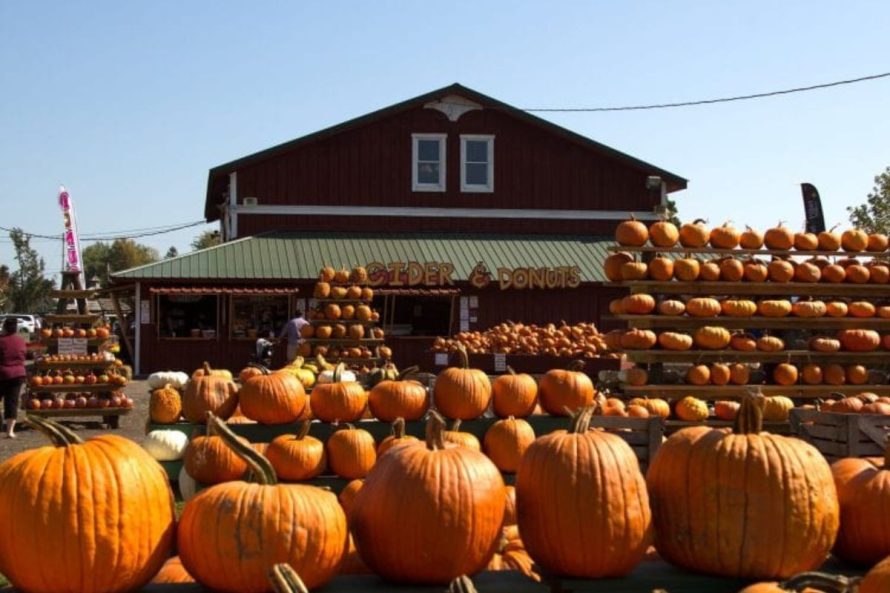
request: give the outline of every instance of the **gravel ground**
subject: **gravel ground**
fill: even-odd
[[[148,414],[149,391],[146,381],[132,381],[123,391],[136,401],[134,407],[129,414],[120,417],[120,427],[116,429],[109,429],[102,424],[102,419],[99,415],[80,418],[63,418],[59,420],[82,436],[84,439],[101,434],[108,433],[117,434],[140,442],[144,435]],[[23,424],[25,410],[19,410],[19,422],[16,426],[17,438],[11,439],[5,438],[5,428],[0,434],[0,462],[20,452],[33,448],[50,444],[48,439],[40,433]]]

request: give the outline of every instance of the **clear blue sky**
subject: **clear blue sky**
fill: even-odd
[[[565,107],[619,105],[686,100],[772,90],[890,71],[890,3],[885,1],[570,2],[475,1],[433,2],[255,2],[156,0],[151,2],[2,0],[0,12],[0,227],[18,226],[35,233],[60,233],[61,218],[55,200],[58,183],[70,187],[83,233],[157,226],[201,219],[208,168],[456,81],[519,107]],[[682,215],[765,227],[783,218],[797,228],[804,220],[798,183],[811,180],[821,191],[828,224],[846,221],[846,206],[863,201],[875,175],[890,163],[890,79],[841,88],[743,103],[652,112],[551,114],[551,121],[691,179],[688,191],[675,194]],[[144,240],[162,253],[172,244],[183,252],[200,228]],[[49,273],[60,269],[59,245],[39,240]],[[0,263],[11,263],[11,246],[4,233],[0,239]]]

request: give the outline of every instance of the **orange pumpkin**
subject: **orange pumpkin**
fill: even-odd
[[[619,245],[639,247],[645,245],[649,237],[649,232],[646,225],[631,216],[630,220],[623,221],[617,226],[615,235],[616,241]]]
[[[790,282],[794,277],[794,267],[792,263],[785,260],[775,259],[767,265],[770,281],[782,283]]]
[[[631,261],[622,265],[621,270],[621,280],[626,281],[645,280],[648,275],[648,265],[644,262]]]
[[[765,282],[769,277],[769,271],[767,266],[758,260],[750,260],[744,264],[744,279],[750,282],[754,282],[758,283]]]
[[[632,329],[623,333],[620,338],[620,345],[622,349],[628,349],[635,350],[648,349],[655,345],[657,338],[655,333],[650,330]]]
[[[821,269],[813,263],[809,262],[800,262],[795,268],[795,274],[794,279],[799,282],[810,283],[817,283],[821,278]]]
[[[710,261],[707,261],[701,264],[701,270],[699,276],[699,280],[712,282],[713,281],[717,281],[721,279],[721,271],[720,264],[715,259]]]
[[[740,363],[734,363],[730,365],[730,382],[735,385],[748,385],[750,378],[750,369],[747,365]]]
[[[711,350],[723,349],[729,345],[731,337],[729,331],[722,327],[716,326],[703,326],[696,329],[693,335],[693,339],[696,345],[701,348]]]
[[[754,250],[758,250],[763,247],[764,239],[763,234],[749,226],[746,225],[746,230],[741,233],[739,239],[739,244],[742,249]]]
[[[864,329],[843,329],[838,332],[837,337],[845,350],[853,352],[867,352],[876,350],[881,345],[881,337],[876,331]]]
[[[28,423],[52,441],[53,445],[29,449],[6,459],[0,466],[0,496],[7,519],[0,523],[0,567],[17,591],[44,593],[71,591],[93,593],[140,590],[155,575],[172,552],[175,534],[173,497],[166,474],[144,449],[132,441],[116,435],[107,434],[90,438],[85,442],[74,432],[65,426],[44,418],[31,416]],[[100,547],[92,553],[81,553],[87,542]]]
[[[690,248],[700,248],[706,246],[710,238],[710,232],[703,219],[698,219],[690,223],[685,223],[681,225],[679,232],[679,240],[682,246]]]
[[[719,420],[730,421],[734,420],[740,407],[740,403],[736,401],[730,401],[723,400],[719,401],[716,401],[714,405],[715,415]]]
[[[482,415],[488,408],[491,398],[491,384],[486,374],[481,370],[469,368],[469,361],[466,349],[462,346],[457,350],[459,358],[459,366],[447,368],[438,374],[434,387],[433,400],[436,407],[445,417],[457,419],[473,419]]]
[[[415,444],[420,442],[416,437],[406,434],[405,427],[405,420],[402,418],[397,418],[392,424],[392,428],[391,435],[385,437],[378,446],[376,452],[378,458],[395,446]]]
[[[679,300],[673,299],[669,299],[661,302],[657,305],[657,310],[659,314],[667,316],[681,316],[685,311],[685,303]],[[888,308],[888,316],[890,316],[890,308]]]
[[[792,305],[790,301],[786,299],[765,299],[758,302],[758,311],[761,316],[775,318],[788,316],[792,311]]]
[[[285,434],[274,438],[266,449],[265,455],[280,478],[293,481],[306,480],[314,478],[323,473],[326,467],[326,459],[323,442],[308,434],[312,423],[307,420],[301,422],[299,432],[295,434]]]
[[[690,349],[693,344],[693,340],[691,336],[687,334],[676,332],[661,332],[658,336],[658,342],[661,347],[667,350],[680,351],[685,351]]]
[[[842,238],[841,234],[835,231],[836,226],[827,231],[823,231],[818,234],[819,250],[824,251],[838,251],[841,247]]]
[[[505,514],[504,482],[499,471],[482,453],[464,448],[447,445],[443,437],[444,421],[435,412],[430,418],[425,446],[400,446],[380,457],[355,499],[350,517],[350,526],[361,557],[373,571],[389,581],[443,585],[460,575],[476,573],[485,567],[497,547]],[[401,530],[397,525],[436,526],[429,529]]]
[[[188,572],[183,565],[179,556],[175,556],[168,559],[163,565],[156,575],[151,579],[151,584],[170,584],[191,583],[195,582],[194,578]]]
[[[282,372],[271,372],[266,369],[261,369],[261,374],[250,378],[242,386],[239,396],[240,408],[245,417],[266,424],[283,424],[293,422],[299,418],[308,402],[302,383],[292,373]]]
[[[751,352],[757,350],[757,340],[750,334],[742,332],[735,332],[731,335],[730,342],[730,347],[734,350],[742,352]]]
[[[694,281],[699,278],[701,270],[701,264],[699,260],[692,258],[683,258],[675,261],[673,271],[676,278],[681,281],[688,282]]]
[[[843,317],[847,315],[849,311],[849,307],[845,302],[841,301],[832,301],[826,304],[826,314],[831,317]]]
[[[819,244],[818,237],[815,233],[805,232],[799,232],[794,234],[794,240],[793,238],[794,249],[801,251],[813,251],[818,249]]]
[[[722,226],[715,227],[710,231],[709,241],[711,246],[718,249],[734,249],[739,245],[740,233],[737,229],[730,225],[730,221],[725,221]]]
[[[235,383],[226,377],[214,375],[208,363],[204,362],[204,372],[199,376],[195,376],[187,383],[182,400],[183,416],[190,422],[194,424],[202,424],[206,422],[207,412],[211,412],[224,419],[232,415],[238,405],[238,389]]]
[[[823,380],[823,372],[820,365],[812,363],[808,363],[802,367],[800,375],[801,375],[801,381],[805,384],[812,385],[821,384]]]
[[[870,270],[868,267],[858,264],[847,265],[845,269],[845,281],[856,284],[864,284],[869,282],[870,278]]]
[[[720,270],[720,280],[731,282],[738,282],[742,280],[745,274],[744,265],[740,260],[733,258],[725,258],[719,262]]]
[[[764,235],[764,242],[767,248],[771,250],[779,250],[783,251],[792,249],[794,242],[794,233],[781,222],[775,227],[767,229]]]
[[[696,297],[688,300],[686,304],[686,310],[688,314],[694,317],[714,317],[720,314],[721,310],[721,303],[714,298],[706,297]]]
[[[850,316],[860,318],[867,318],[874,317],[876,310],[874,305],[867,301],[855,301],[849,304],[849,312]]]
[[[531,416],[538,401],[538,386],[533,377],[524,373],[517,374],[512,368],[507,366],[508,373],[497,377],[492,384],[492,407],[495,414],[502,419],[511,416],[522,418]]]
[[[777,365],[773,371],[773,379],[778,385],[789,386],[797,383],[799,373],[797,367],[788,363],[781,363]]]
[[[655,310],[656,303],[654,297],[648,294],[641,293],[629,295],[624,297],[621,302],[621,307],[624,313],[644,315],[648,314]]]
[[[732,433],[707,427],[694,427],[675,432],[661,447],[646,473],[659,553],[669,562],[690,570],[737,578],[782,578],[820,566],[831,548],[839,523],[838,503],[830,470],[822,455],[811,445],[799,439],[762,433],[762,403],[748,397],[740,407]],[[792,516],[798,520],[791,522],[775,519]],[[781,512],[774,505],[775,501],[783,501]],[[773,451],[774,455],[763,455],[762,451]],[[687,536],[677,537],[683,531]]]
[[[726,385],[730,382],[731,376],[731,370],[728,364],[722,363],[715,363],[710,366],[710,382],[715,385],[721,386]]]
[[[679,231],[675,225],[671,222],[666,220],[662,220],[654,223],[648,229],[649,239],[654,246],[665,248],[669,248],[674,247],[679,239]]]
[[[868,234],[864,231],[859,229],[853,228],[843,232],[841,236],[841,245],[844,251],[853,252],[861,252],[866,250],[868,246],[869,240]]]
[[[675,412],[677,417],[684,421],[697,422],[705,421],[709,414],[707,404],[703,401],[697,398],[690,396],[686,396],[676,403]]]
[[[516,482],[519,530],[531,556],[544,570],[554,574],[585,578],[618,577],[630,572],[642,559],[649,545],[651,518],[646,490],[636,457],[629,445],[619,437],[608,432],[588,430],[593,410],[586,409],[575,415],[570,431],[555,431],[533,442],[521,460]],[[582,516],[588,517],[587,521],[577,520]],[[589,524],[599,525],[592,531]]]
[[[360,419],[366,408],[368,401],[368,395],[364,388],[356,381],[341,381],[342,374],[345,370],[345,364],[339,363],[333,373],[332,381],[328,383],[319,383],[314,386],[310,400],[313,416],[318,419],[325,422],[352,422]]]
[[[890,268],[887,264],[879,262],[872,262],[865,267],[869,270],[869,283],[876,284],[887,284],[890,280]]]
[[[689,367],[686,374],[686,383],[694,385],[707,385],[710,381],[710,370],[708,366],[704,364],[697,364]]]
[[[752,317],[757,311],[757,305],[753,301],[746,299],[725,299],[720,303],[721,309],[723,314],[732,317]]]
[[[835,264],[830,264],[822,268],[821,276],[821,280],[832,283],[840,283],[844,281],[846,277],[846,271],[842,266]]]
[[[674,261],[661,255],[656,255],[648,264],[648,274],[653,280],[662,281],[668,281],[672,279],[674,274]]]
[[[325,449],[330,469],[338,476],[348,479],[364,478],[375,464],[377,458],[375,441],[370,433],[362,429],[356,429],[352,424],[347,423],[330,435],[325,445]]]
[[[591,379],[580,370],[582,363],[577,360],[568,370],[556,369],[551,369],[541,378],[538,393],[541,406],[547,413],[557,416],[562,416],[592,404],[596,392]]]
[[[630,254],[626,252],[619,252],[609,255],[604,261],[604,273],[609,281],[614,282],[620,282],[622,279],[622,269],[623,265],[634,261],[634,257]]]
[[[843,366],[836,364],[827,364],[823,370],[823,379],[826,384],[833,385],[842,385],[846,384],[846,371]]]
[[[505,419],[501,419],[492,424],[485,433],[483,441],[485,454],[490,458],[500,471],[507,473],[512,473],[516,472],[523,454],[535,439],[534,431],[527,421],[510,416]]]
[[[421,419],[429,407],[429,397],[428,390],[419,382],[409,378],[411,374],[417,371],[417,367],[404,368],[395,380],[383,380],[372,387],[368,395],[368,408],[373,416],[385,422],[392,422],[399,418],[412,421]]]

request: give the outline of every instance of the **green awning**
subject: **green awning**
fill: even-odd
[[[548,235],[503,235],[451,233],[383,233],[273,232],[253,236],[112,274],[115,281],[140,280],[313,280],[323,266],[350,267],[376,262],[386,263],[395,261],[448,262],[454,264],[454,278],[467,279],[477,262],[483,262],[490,271],[499,268],[576,266],[580,268],[582,282],[605,282],[602,265],[614,241],[610,238],[583,236]]]

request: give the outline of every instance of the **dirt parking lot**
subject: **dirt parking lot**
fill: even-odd
[[[70,418],[59,419],[64,424],[73,429],[85,439],[101,434],[110,433],[126,437],[140,442],[145,432],[145,428],[148,417],[149,390],[146,381],[132,381],[124,390],[126,394],[135,400],[135,405],[129,414],[120,417],[120,427],[116,429],[109,429],[103,425],[101,416]],[[19,422],[16,426],[17,438],[11,439],[5,438],[5,431],[0,439],[0,462],[20,452],[33,448],[50,444],[48,439],[38,432],[25,425],[20,421],[24,420],[25,410],[19,410]]]

